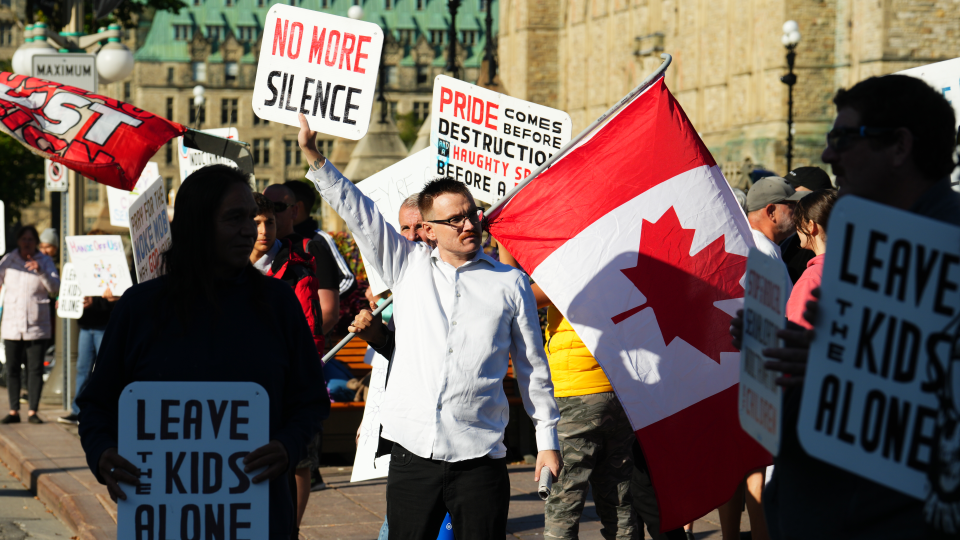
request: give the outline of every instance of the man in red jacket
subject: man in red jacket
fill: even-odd
[[[280,279],[292,287],[300,303],[317,348],[318,354],[322,357],[324,350],[324,340],[322,330],[322,319],[318,293],[318,284],[315,272],[315,262],[310,254],[295,248],[290,239],[277,239],[277,231],[275,211],[275,203],[262,194],[254,193],[254,198],[258,206],[258,214],[255,219],[258,231],[257,237],[250,259],[253,266],[263,274]],[[291,482],[291,487],[295,486],[297,507],[297,530],[302,519],[310,493],[310,471],[319,467],[320,453],[320,433],[316,433],[308,446],[303,459],[295,466],[295,482]]]

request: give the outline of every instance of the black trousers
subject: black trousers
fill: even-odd
[[[500,540],[505,537],[509,504],[510,488],[506,459],[479,458],[458,462],[449,462],[420,458],[396,443],[392,451],[387,486],[387,521],[389,525],[389,540],[420,540],[437,538],[446,513],[450,513],[454,533],[457,540]]]
[[[660,532],[659,507],[646,460],[639,443],[635,440],[633,444],[634,468],[631,484],[631,491],[633,507],[636,512],[638,528],[642,536],[642,530],[645,523],[652,540],[685,540],[686,536],[682,527],[670,531]]]
[[[25,363],[27,367],[25,375],[29,397],[29,410],[38,411],[43,382],[44,360],[45,347],[48,340],[33,340],[29,341],[11,340],[4,340],[6,359],[6,379],[10,410],[20,410],[21,371],[21,365]]]

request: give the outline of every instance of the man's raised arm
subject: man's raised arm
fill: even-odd
[[[301,127],[298,137],[298,143],[309,166],[309,171],[306,176],[315,186],[321,196],[345,222],[367,263],[383,278],[385,284],[392,289],[400,277],[404,261],[409,253],[417,248],[417,244],[407,240],[385,221],[373,202],[367,197],[349,180],[344,177],[316,148],[316,132],[311,130],[304,115],[300,114],[299,118]]]

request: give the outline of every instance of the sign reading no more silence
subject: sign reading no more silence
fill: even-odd
[[[943,379],[953,342],[943,331],[960,310],[960,228],[851,196],[841,198],[832,212],[829,224],[830,237],[824,265],[820,311],[811,345],[798,426],[799,440],[810,455],[913,497],[924,498],[939,429],[938,400],[931,383]]]
[[[764,254],[756,248],[751,248],[747,264],[744,303],[744,329],[741,352],[739,384],[739,416],[742,429],[775,456],[778,452],[780,437],[780,407],[782,399],[782,391],[774,382],[777,374],[764,368],[763,362],[769,359],[761,354],[763,349],[780,346],[776,333],[785,327],[786,277],[782,262]]]
[[[140,470],[140,487],[125,486],[127,501],[118,501],[117,540],[182,538],[269,539],[269,482],[253,484],[251,480],[263,470],[244,474],[242,460],[250,452],[266,444],[269,438],[269,396],[259,384],[248,382],[133,382],[124,389],[119,401],[119,453]]]
[[[252,101],[254,111],[259,118],[299,127],[298,114],[304,113],[312,130],[356,141],[366,134],[371,116],[383,40],[382,30],[375,24],[282,4],[274,4],[267,14]]]
[[[438,177],[448,176],[464,183],[469,187],[475,199],[489,203],[497,201],[565,145],[571,138],[572,123],[569,115],[565,112],[515,98],[449,77],[441,75],[435,79],[431,112],[431,144],[436,151]]]

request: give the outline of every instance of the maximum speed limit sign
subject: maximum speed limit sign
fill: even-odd
[[[45,158],[45,186],[48,191],[61,192],[66,192],[68,189],[68,177],[67,173],[68,169],[61,164]]]

